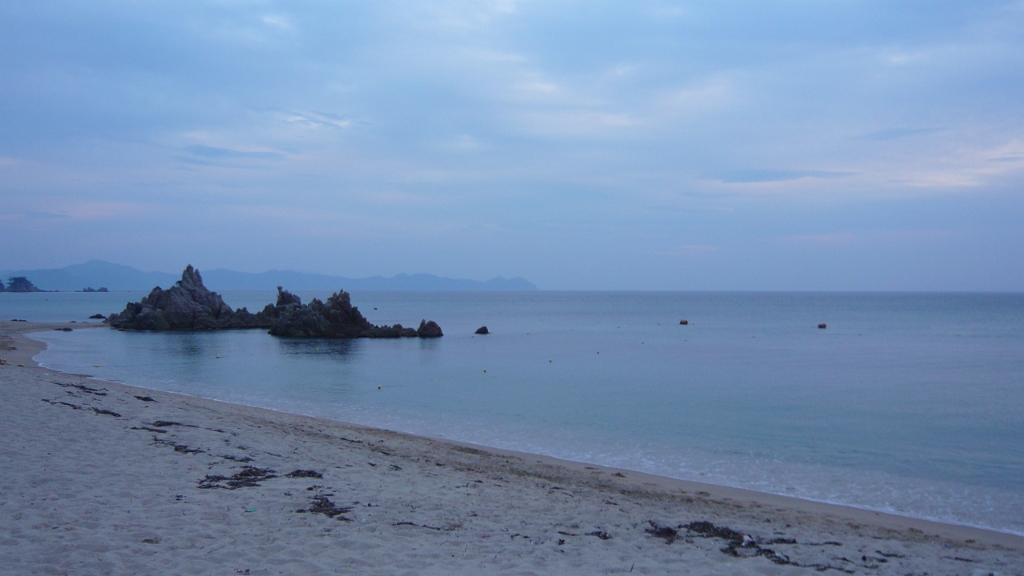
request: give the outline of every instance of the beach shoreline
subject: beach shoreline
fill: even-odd
[[[1019,574],[1024,561],[1024,536],[708,484],[403,433],[157,391],[50,371],[31,360],[46,344],[25,337],[28,332],[99,327],[94,324],[2,322],[0,331],[11,336],[1,348],[6,434],[25,445],[4,454],[5,468],[24,471],[45,449],[65,475],[50,482],[93,486],[107,459],[126,465],[134,482],[128,489],[155,501],[172,485],[175,498],[142,520],[131,519],[145,531],[158,532],[167,511],[179,508],[205,520],[205,532],[230,531],[239,520],[221,514],[248,494],[261,494],[282,512],[233,546],[251,564],[269,562],[251,547],[269,538],[285,548],[274,553],[304,555],[312,545],[274,540],[275,526],[288,532],[332,535],[350,525],[360,528],[340,537],[352,546],[321,550],[327,560],[381,558],[368,572],[399,573],[405,570],[447,572],[623,572],[658,573],[681,566],[695,573],[834,570],[902,574],[910,572]],[[4,555],[49,541],[31,530],[18,532],[27,509],[45,501],[31,496],[31,478],[21,478],[3,499]],[[204,566],[199,547],[184,524],[180,532],[122,542],[129,548],[141,546],[150,558],[163,558],[161,549],[197,551],[187,567]],[[204,477],[235,477],[247,467],[276,471],[277,478],[234,489],[202,487]],[[70,526],[101,514],[71,489],[61,521]],[[731,546],[729,538],[694,532],[693,522],[707,522],[751,537],[751,546]],[[96,453],[83,455],[63,444],[58,429],[74,430]],[[343,511],[335,515],[293,512],[321,496]],[[283,480],[284,467],[321,473],[323,480],[299,476]],[[123,528],[100,538],[116,540],[132,531]],[[327,569],[328,562],[303,565],[312,572]],[[461,556],[448,549],[453,540],[466,548]],[[409,563],[384,566],[379,563],[391,557]],[[421,551],[417,546],[441,547],[446,553]],[[119,458],[127,446],[134,446],[135,456]],[[128,566],[109,559],[115,571]],[[254,575],[266,567],[248,566]],[[336,525],[338,516],[352,520]],[[153,470],[139,470],[158,461]]]

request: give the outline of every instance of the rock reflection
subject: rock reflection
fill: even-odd
[[[174,337],[168,339],[168,346],[172,355],[189,358],[198,358],[212,353],[210,343],[208,338],[203,338],[202,335],[194,333],[179,333],[171,335]]]
[[[361,347],[362,342],[354,339],[314,339],[306,340],[278,339],[276,341],[280,350],[285,354],[295,356],[318,356],[331,357],[341,360],[351,360]]]

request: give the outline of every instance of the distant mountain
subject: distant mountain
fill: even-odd
[[[179,279],[181,274],[174,274],[158,272],[143,272],[133,268],[98,260],[94,260],[83,264],[77,264],[58,269],[20,270],[0,270],[0,279],[6,280],[11,277],[21,276],[25,277],[42,290],[76,291],[91,287],[97,289],[103,287],[113,290],[149,290],[156,286],[167,287]]]
[[[354,279],[345,277],[276,270],[260,273],[239,272],[223,269],[201,271],[205,285],[212,290],[272,290],[279,285],[291,290],[403,291],[537,291],[537,286],[522,278],[507,279],[500,277],[485,281],[446,278],[427,274],[401,274],[389,278],[381,276]],[[111,290],[149,290],[156,286],[167,288],[180,279],[180,273],[144,272],[131,267],[98,260],[56,269],[26,270],[0,270],[0,280],[23,275],[42,290],[72,291],[105,287]]]

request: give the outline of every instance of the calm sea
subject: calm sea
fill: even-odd
[[[198,334],[127,333],[109,330],[40,333],[49,346],[37,359],[50,368],[152,388],[671,476],[1024,534],[1024,294],[665,293],[403,293],[353,293],[353,301],[373,323],[417,325],[421,318],[437,320],[446,336],[436,340],[288,341],[257,330]],[[0,317],[67,321],[117,310],[143,294],[0,294]],[[273,299],[273,293],[226,292],[227,303],[255,310]],[[482,324],[493,332],[485,337],[472,334]]]

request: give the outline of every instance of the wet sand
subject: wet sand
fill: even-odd
[[[647,475],[136,388],[42,369],[31,360],[45,345],[23,337],[28,332],[86,325],[0,322],[0,357],[8,362],[0,368],[0,574],[120,574],[124,573],[267,574],[580,574],[613,573],[662,574],[808,574],[820,571],[863,574],[1024,574],[1024,537]]]

